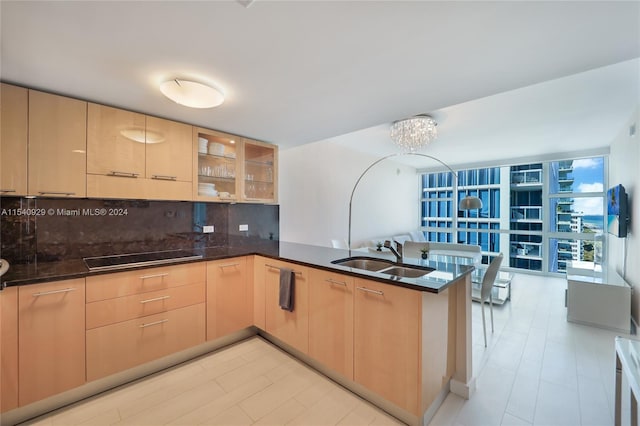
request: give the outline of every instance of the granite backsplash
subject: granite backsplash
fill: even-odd
[[[277,240],[279,236],[279,206],[272,205],[161,201],[78,199],[0,197],[0,256],[13,264],[67,260],[95,256],[178,249],[188,249],[227,246],[237,246],[253,243],[257,240]],[[202,233],[205,225],[214,225],[214,233]],[[247,224],[249,231],[238,231],[241,224]]]

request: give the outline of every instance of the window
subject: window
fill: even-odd
[[[508,259],[509,267],[545,272],[563,272],[569,261],[591,262],[598,261],[598,249],[601,253],[604,203],[604,157],[597,157],[520,165],[462,170],[458,171],[458,186],[451,172],[425,173],[422,179],[422,225],[429,240],[443,242],[457,242],[480,245],[483,253],[483,259],[487,261],[502,251]],[[458,201],[468,195],[477,196],[482,200],[483,206],[480,210],[458,211],[452,200]]]

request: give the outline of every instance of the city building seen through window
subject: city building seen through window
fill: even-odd
[[[504,266],[547,273],[563,273],[569,262],[601,263],[604,222],[605,157],[598,157],[507,166],[459,170],[457,188],[452,172],[423,173],[421,181],[421,225],[428,241],[453,242],[480,245],[483,253],[483,263],[488,263],[502,251],[505,257]],[[457,211],[457,202],[467,195],[478,196],[484,205],[481,210]]]

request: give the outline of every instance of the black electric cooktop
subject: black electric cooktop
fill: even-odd
[[[150,252],[92,257],[82,258],[90,271],[95,271],[115,269],[131,268],[143,266],[157,265],[182,261],[189,260],[201,259],[203,255],[199,255],[187,250],[173,250],[169,251]]]

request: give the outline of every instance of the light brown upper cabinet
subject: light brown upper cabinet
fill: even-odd
[[[147,116],[146,127],[147,142],[146,147],[146,178],[172,180],[187,182],[192,182],[192,165],[191,146],[192,126],[168,120]]]
[[[192,159],[191,152],[191,141],[192,129],[189,125],[110,107],[90,103],[88,111],[87,160],[88,197],[184,200],[191,200]]]
[[[194,128],[194,155],[193,188],[195,200],[267,203],[277,203],[277,146],[244,138],[234,135],[206,129]]]
[[[28,191],[28,195],[42,196],[86,197],[86,131],[87,103],[83,101],[45,93],[29,89],[29,110]]]
[[[2,83],[0,87],[0,117],[0,195],[27,195],[27,148],[28,126],[28,89]]]
[[[238,158],[241,154],[241,138],[230,134],[210,130],[194,128],[194,146],[193,150],[194,156],[193,163],[195,167],[193,174],[193,191],[195,200],[208,201],[236,201],[240,200],[239,193],[238,180],[241,170]]]
[[[87,173],[104,175],[145,177],[145,115],[105,106],[89,103],[88,108],[87,151]]]
[[[271,203],[277,202],[277,147],[271,144],[245,139],[243,145],[243,157],[244,165],[243,170],[244,174],[243,179],[243,199],[250,202]]]

